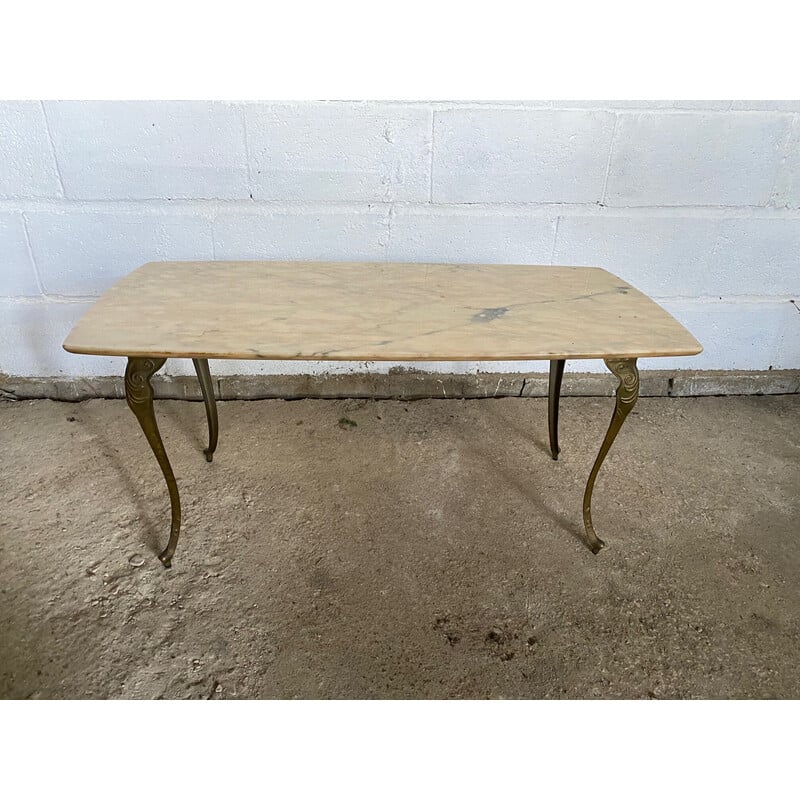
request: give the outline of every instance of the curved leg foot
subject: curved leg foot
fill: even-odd
[[[177,484],[160,435],[154,413],[152,387],[150,383],[151,377],[166,362],[165,358],[148,358],[130,357],[127,364],[125,379],[126,400],[137,419],[155,455],[168,487],[171,506],[171,526],[168,544],[164,551],[158,557],[167,569],[171,566],[171,561],[178,543],[181,521],[180,501]]]
[[[565,359],[550,361],[548,405],[548,425],[551,456],[553,460],[557,460],[560,449],[558,442],[558,419],[560,392],[565,364]]]
[[[615,407],[609,427],[589,476],[583,499],[583,515],[588,547],[596,554],[604,546],[604,542],[596,535],[592,522],[591,511],[591,502],[593,489],[598,472],[625,419],[637,401],[639,393],[639,376],[635,358],[633,359],[606,359],[605,364],[619,380],[616,396]]]
[[[218,418],[208,360],[196,358],[192,360],[196,371],[203,395],[209,430],[209,445],[204,451],[207,462],[211,462],[217,445],[218,437]]]

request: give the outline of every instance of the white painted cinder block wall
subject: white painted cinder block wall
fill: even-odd
[[[475,262],[598,265],[613,271],[662,303],[704,343],[705,353],[693,359],[642,359],[641,367],[739,370],[800,369],[800,301],[800,102],[701,102],[389,103],[338,102],[251,104],[177,102],[0,102],[0,372],[16,376],[101,376],[122,374],[122,360],[67,354],[60,346],[71,325],[110,284],[144,262],[171,259],[277,259]],[[392,364],[267,362],[214,362],[215,374],[387,370]],[[543,370],[547,363],[430,364],[439,371]],[[186,374],[190,365],[168,361],[167,372]]]

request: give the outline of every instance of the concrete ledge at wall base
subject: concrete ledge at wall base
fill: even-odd
[[[508,373],[446,374],[425,372],[421,370],[395,369],[386,374],[357,373],[330,375],[261,375],[223,376],[214,379],[215,394],[218,400],[233,400],[323,398],[423,399],[434,398],[544,397],[548,391],[547,373],[512,374]],[[640,396],[649,397],[689,397],[723,395],[771,395],[800,393],[800,370],[744,371],[697,371],[641,370]],[[97,398],[124,399],[124,382],[122,377],[64,377],[42,378],[11,377],[0,373],[0,400],[49,399],[73,402]],[[565,372],[561,396],[613,396],[617,380],[610,374]],[[155,376],[153,383],[156,398],[202,400],[199,384],[193,376]]]

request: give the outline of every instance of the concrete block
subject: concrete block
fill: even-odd
[[[51,102],[45,104],[67,198],[83,199],[225,199],[249,197],[248,173],[245,149],[242,107],[223,103],[187,102],[83,102]]]
[[[674,107],[674,101],[670,100],[562,100],[553,102],[553,107],[557,109],[621,109],[625,110],[636,109],[670,109]]]
[[[440,203],[593,203],[601,200],[615,115],[604,111],[455,109],[436,112],[434,121],[433,200]]]
[[[352,202],[429,201],[430,190],[431,110],[423,107],[309,103],[298,106],[278,105],[247,105],[245,110],[253,196],[257,200],[290,201],[335,201]]]
[[[800,115],[794,119],[791,133],[787,142],[784,155],[776,178],[774,191],[771,203],[779,207],[800,208]]]
[[[605,204],[618,206],[697,205],[762,206],[768,203],[791,121],[790,115],[763,113],[729,113],[723,114],[693,113],[620,113],[609,169]]]
[[[740,371],[676,369],[668,370],[643,368],[644,360],[640,360],[640,397],[680,397],[722,395],[800,394],[800,370]],[[571,366],[579,370],[583,368],[584,362],[567,362],[562,385],[561,397],[586,396],[601,396],[612,397],[615,393],[619,381],[607,370],[600,374],[569,370]],[[527,375],[521,397],[548,396],[548,377],[544,375]],[[648,364],[657,364],[659,360],[649,359]]]
[[[663,300],[659,303],[694,334],[704,348],[704,352],[696,356],[676,358],[640,358],[640,369],[683,370],[791,370],[800,368],[800,315],[788,300],[764,301],[760,302],[731,298],[710,302],[695,300]]]
[[[553,257],[554,263],[569,265],[600,266],[618,275],[651,296],[683,296],[760,295],[766,291],[773,295],[800,293],[800,218],[762,218],[676,217],[629,215],[621,216],[600,215],[578,217],[564,216],[559,221],[556,245]]]
[[[437,398],[547,397],[549,380],[545,374],[513,375],[490,373],[428,373],[422,370],[403,372],[302,375],[255,375],[233,374],[218,377],[217,362],[212,362],[212,381],[215,397],[219,400],[237,400],[271,398],[395,398],[400,399]],[[640,397],[678,397],[722,395],[800,394],[800,370],[744,371],[640,370]],[[12,376],[0,372],[0,400],[47,398],[65,401],[79,401],[94,398],[124,398],[124,381],[122,375],[99,377],[58,376],[41,378]],[[562,397],[589,396],[613,397],[618,382],[607,370],[603,375],[567,370],[562,387]],[[171,376],[161,370],[152,380],[155,397],[200,401],[202,397],[195,375]]]
[[[576,396],[612,396],[617,382],[613,375],[602,365],[602,361],[598,362],[603,370],[596,372],[585,372],[585,361],[567,361],[565,369],[561,391],[561,397]],[[547,373],[530,375],[526,377],[521,396],[526,397],[547,397],[549,392],[549,379]]]
[[[76,376],[64,377],[30,377],[10,376],[0,371],[0,400],[7,401],[44,398],[61,401],[74,402],[97,398],[120,399],[124,398],[124,379],[120,377],[91,377],[81,378]]]
[[[54,198],[62,196],[56,164],[48,135],[45,117],[40,102],[0,102],[0,198]]]
[[[590,372],[585,370],[586,361],[567,361],[564,374],[561,392],[562,397],[587,396],[613,397],[618,385],[618,381],[605,366],[602,361],[598,362],[603,368],[598,372]],[[640,369],[640,381],[639,396],[644,397],[669,397],[673,378],[677,372],[651,369],[646,370]],[[549,380],[546,374],[539,375],[531,374],[526,377],[522,396],[529,397],[539,396],[546,397],[549,392]]]
[[[213,224],[216,258],[224,260],[297,260],[364,261],[384,259],[387,231],[386,212],[381,210],[337,211],[322,209],[317,210],[305,208],[276,210],[254,208],[221,211]]]
[[[584,108],[626,110],[636,109],[641,110],[670,110],[674,109],[689,110],[705,110],[724,111],[729,109],[731,100],[588,100],[579,101],[555,101],[553,105],[557,108]]]
[[[523,213],[509,213],[471,208],[459,209],[429,206],[421,209],[397,208],[390,218],[390,234],[387,252],[387,260],[418,262],[507,263],[550,264],[555,227],[555,219]]]
[[[800,370],[772,370],[770,371],[745,371],[741,372],[717,371],[697,371],[675,372],[671,378],[669,396],[676,397],[727,395],[750,395],[795,394],[800,392]]]
[[[482,398],[486,397],[519,396],[523,383],[523,376],[462,374],[441,375],[420,370],[412,370],[405,372],[391,371],[383,374],[361,373],[330,375],[277,375],[266,378],[254,376],[231,376],[219,378],[220,394],[222,399],[281,397],[294,397],[346,398],[351,397],[411,399],[435,397],[440,398],[465,397]]]
[[[214,258],[210,220],[191,211],[153,210],[135,211],[40,211],[27,213],[32,248],[45,293],[78,296],[99,296],[117,280],[144,263],[155,260],[209,260]]]
[[[73,326],[90,307],[90,303],[34,301],[0,299],[0,374],[40,377],[66,375],[72,377],[99,375],[124,375],[125,360],[118,358],[76,355],[63,350],[62,343]]]
[[[731,105],[731,100],[677,100],[672,103],[673,108],[681,110],[699,110],[726,111],[730,109]]]
[[[17,213],[0,213],[0,297],[27,296],[37,296],[41,294],[36,278],[26,239],[22,215]]]
[[[748,110],[765,111],[788,112],[800,112],[800,100],[734,100],[731,106],[731,110]]]

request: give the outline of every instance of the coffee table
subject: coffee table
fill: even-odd
[[[548,422],[551,457],[558,458],[558,407],[565,359],[602,359],[619,381],[611,422],[588,477],[583,500],[583,516],[587,545],[595,554],[604,546],[592,523],[591,504],[596,475],[639,393],[638,357],[697,355],[703,348],[687,330],[656,303],[626,282],[601,268],[556,266],[258,261],[233,262],[148,262],[108,290],[75,326],[62,346],[71,353],[126,356],[125,397],[154,453],[166,481],[171,503],[171,526],[168,544],[158,558],[170,568],[180,534],[181,510],[177,484],[154,417],[152,377],[168,358],[192,358],[202,388],[209,430],[206,459],[211,462],[218,440],[218,421],[208,359],[410,361],[550,360]]]

